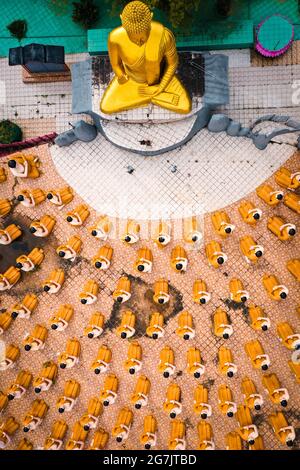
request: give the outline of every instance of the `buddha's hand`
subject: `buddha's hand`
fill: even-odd
[[[126,75],[122,75],[118,77],[118,83],[120,84],[124,84],[128,81],[128,77]]]
[[[149,86],[145,85],[141,85],[138,89],[140,95],[143,96],[149,96],[153,97],[159,94],[161,91],[158,85]]]

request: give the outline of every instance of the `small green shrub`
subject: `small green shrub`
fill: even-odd
[[[27,24],[26,20],[15,20],[7,26],[7,28],[10,32],[12,36],[16,38],[20,41],[26,36],[27,30]]]
[[[8,120],[2,120],[4,121],[0,121],[0,143],[3,144],[9,144],[13,142],[18,142],[22,140],[22,131],[20,127],[16,124]]]
[[[99,15],[99,7],[95,4],[94,0],[80,0],[73,3],[73,13],[72,18],[74,22],[82,26],[86,29],[90,28],[98,21]]]

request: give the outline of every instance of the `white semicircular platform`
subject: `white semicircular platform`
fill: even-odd
[[[76,142],[68,147],[51,146],[51,152],[54,163],[59,173],[76,191],[79,195],[99,213],[105,213],[111,217],[145,219],[171,218],[175,219],[192,214],[198,215],[222,208],[244,197],[274,173],[296,150],[292,145],[272,143],[263,151],[257,150],[250,139],[231,137],[224,133],[214,134],[203,129],[193,139],[183,146],[159,156],[145,157],[117,147],[100,135],[91,143]],[[142,136],[144,140],[151,139],[154,131],[158,137],[161,128],[135,124],[126,125],[121,123],[106,127],[107,132],[118,133],[118,141],[122,144],[122,134],[125,141]]]
[[[197,115],[186,117],[174,122],[168,122],[154,123],[150,121],[147,123],[122,123],[122,124],[110,121],[101,121],[102,127],[105,134],[109,141],[118,146],[135,151],[143,151],[158,152],[171,146],[176,145],[188,137],[197,119]]]

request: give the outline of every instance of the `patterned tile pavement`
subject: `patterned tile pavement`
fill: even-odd
[[[66,208],[60,211],[46,201],[34,209],[25,209],[15,202],[12,214],[2,221],[4,225],[16,221],[26,232],[31,221],[46,213],[51,214],[58,220],[54,230],[44,246],[46,258],[37,272],[24,274],[21,282],[9,292],[1,295],[1,309],[8,309],[28,291],[37,292],[40,304],[30,320],[17,319],[3,337],[7,344],[12,342],[22,347],[21,356],[15,368],[1,373],[1,389],[5,390],[22,368],[29,369],[35,377],[45,360],[56,360],[58,352],[62,351],[68,337],[74,336],[80,339],[82,351],[79,365],[69,370],[59,370],[58,380],[50,390],[40,395],[51,407],[39,430],[26,435],[36,448],[42,445],[54,420],[64,418],[69,426],[68,437],[73,424],[84,413],[89,397],[98,396],[105,377],[93,374],[89,367],[101,343],[112,347],[113,355],[110,371],[118,375],[120,387],[116,404],[104,409],[99,424],[110,433],[121,406],[131,406],[129,401],[136,379],[125,371],[123,364],[129,342],[116,336],[115,330],[121,313],[115,310],[111,294],[119,277],[124,273],[133,276],[133,296],[129,303],[122,304],[121,311],[130,307],[139,319],[137,336],[143,350],[143,364],[142,371],[151,381],[149,405],[141,410],[134,410],[134,422],[128,440],[120,446],[111,436],[108,445],[109,449],[123,448],[130,449],[142,448],[139,440],[144,416],[153,412],[158,422],[158,449],[166,449],[170,426],[170,420],[162,409],[167,385],[174,380],[181,387],[183,408],[181,417],[187,425],[187,447],[193,450],[198,444],[196,424],[199,420],[192,411],[193,391],[199,382],[186,373],[186,352],[189,346],[198,346],[207,370],[200,381],[209,387],[209,401],[213,409],[211,421],[217,450],[225,448],[225,434],[237,428],[236,420],[225,417],[218,410],[217,388],[224,382],[232,389],[235,401],[239,404],[243,402],[240,386],[242,378],[247,375],[253,379],[265,401],[262,410],[254,413],[254,419],[267,449],[284,449],[276,439],[268,423],[268,415],[279,408],[271,403],[264,392],[261,381],[262,374],[252,368],[244,351],[244,342],[258,338],[271,358],[271,372],[275,372],[290,394],[290,401],[285,413],[289,423],[299,429],[299,412],[298,386],[287,365],[291,353],[280,344],[276,334],[276,323],[286,320],[298,331],[300,326],[295,309],[300,302],[298,284],[285,267],[286,260],[299,256],[299,233],[290,243],[280,243],[266,228],[267,218],[275,213],[294,223],[300,218],[281,204],[275,211],[262,203],[253,192],[246,197],[263,209],[263,220],[254,229],[241,222],[237,209],[238,202],[225,207],[237,229],[231,238],[222,243],[229,260],[219,271],[208,267],[203,249],[188,252],[189,264],[187,272],[181,275],[173,272],[169,266],[170,249],[176,244],[184,241],[175,240],[164,250],[157,249],[151,241],[143,241],[132,247],[126,247],[115,238],[108,241],[115,250],[112,265],[107,273],[96,271],[89,262],[101,244],[88,234],[87,228],[96,219],[96,213],[92,207],[90,217],[82,228],[70,228],[64,218],[66,212],[83,201],[78,194]],[[271,320],[271,330],[259,334],[251,328],[241,309],[234,310],[227,302],[229,296],[228,281],[235,276],[243,280],[252,302],[264,308]],[[218,349],[226,341],[215,337],[212,331],[212,315],[218,306],[225,308],[232,322],[234,333],[226,344],[232,349],[238,368],[238,375],[230,380],[219,375],[216,358]],[[49,324],[49,320],[61,303],[70,303],[76,312],[65,332],[49,331],[45,349],[37,352],[25,352],[21,345],[26,332],[30,332],[36,323]],[[48,145],[35,149],[42,163],[42,174],[39,179],[28,181],[14,180],[11,175],[0,187],[0,197],[13,198],[22,187],[40,187],[46,190],[62,187],[65,183],[53,165]],[[164,338],[155,342],[144,335],[150,312],[158,310],[150,296],[154,281],[162,276],[168,279],[171,287],[172,307],[165,312],[167,322]],[[78,380],[81,385],[81,393],[73,411],[62,416],[55,410],[55,402],[62,392],[64,381],[71,378]],[[264,272],[273,272],[290,288],[290,294],[283,306],[268,299],[262,287],[261,279]],[[257,242],[265,246],[265,256],[257,266],[250,266],[243,260],[238,247],[238,239],[244,234],[252,234]],[[70,264],[60,261],[55,252],[56,247],[75,232],[83,239],[83,250],[77,262]],[[100,339],[90,340],[83,336],[83,329],[94,310],[100,310],[110,322]],[[185,308],[193,315],[196,331],[195,338],[186,343],[176,335],[177,312]],[[173,379],[164,379],[157,371],[160,349],[169,344],[175,351],[176,374]],[[66,281],[60,293],[49,297],[41,288],[41,284],[53,267],[65,269]],[[133,267],[137,249],[145,245],[151,248],[154,258],[153,273],[144,275],[136,272]],[[101,287],[97,303],[92,306],[82,306],[77,296],[87,278],[96,279]],[[35,396],[31,387],[22,399],[10,402],[1,419],[13,414],[20,423]],[[197,278],[205,279],[213,299],[204,308],[192,302],[192,283]],[[16,255],[10,248],[1,247],[1,272],[5,268],[4,264]],[[205,240],[219,239],[213,232],[209,214],[205,215]],[[294,154],[285,164],[292,170],[298,169],[298,154]],[[9,448],[14,448],[23,436],[21,428],[16,434]],[[90,431],[86,444],[90,441],[94,432]],[[299,431],[295,446],[299,448]],[[6,158],[0,164],[6,168]],[[269,183],[276,186],[272,176]]]

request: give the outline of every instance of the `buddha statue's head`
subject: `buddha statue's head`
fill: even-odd
[[[121,17],[122,25],[126,31],[130,40],[139,46],[141,46],[147,42],[150,32],[151,26],[151,22],[153,14],[147,5],[141,1],[132,1],[126,5],[120,17]]]

